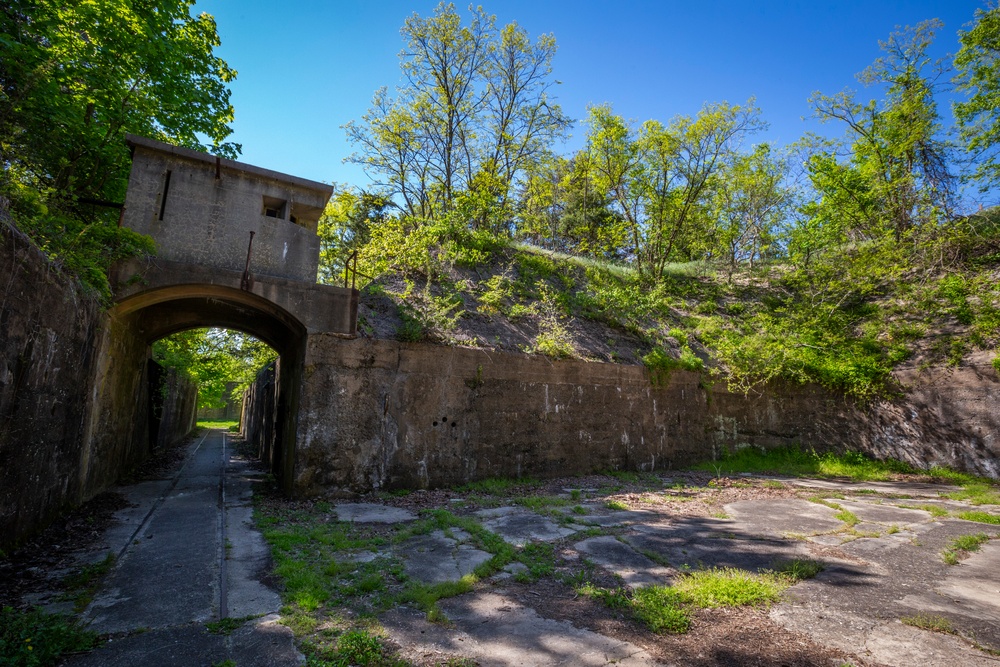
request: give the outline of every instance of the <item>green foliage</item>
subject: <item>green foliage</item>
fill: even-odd
[[[651,382],[655,385],[666,385],[669,381],[670,373],[676,369],[694,372],[699,372],[703,370],[704,362],[694,354],[686,343],[681,348],[679,357],[675,357],[666,352],[663,348],[657,347],[641,358],[649,373]]]
[[[192,0],[168,0],[154,5],[113,0],[102,2],[68,3],[45,0],[13,0],[0,15],[0,154],[0,197],[9,200],[14,221],[48,254],[106,300],[109,295],[106,274],[112,261],[153,251],[149,240],[117,226],[118,212],[88,201],[123,202],[130,157],[124,138],[126,131],[192,148],[203,148],[203,137],[217,153],[234,158],[240,146],[225,142],[233,116],[228,87],[237,73],[212,52],[219,44],[214,18],[205,13],[191,17]]]
[[[975,178],[979,180],[983,190],[1000,182],[1000,166],[996,160],[1000,141],[1000,61],[1000,8],[995,5],[984,9],[976,9],[975,21],[968,31],[959,31],[961,47],[955,57],[956,82],[960,91],[970,94],[967,99],[956,102],[953,107],[962,140],[968,153],[974,158],[976,165]]]
[[[42,667],[55,664],[63,654],[94,649],[98,641],[96,633],[84,630],[78,622],[67,616],[46,614],[39,610],[21,611],[5,606],[0,612],[0,665],[7,667]]]
[[[690,616],[684,604],[690,600],[687,596],[675,588],[662,586],[653,586],[640,589],[634,592],[631,602],[632,610],[636,617],[655,633],[684,634],[690,629]]]
[[[524,29],[513,22],[498,30],[495,18],[480,7],[470,7],[466,24],[451,3],[440,3],[430,18],[412,14],[400,30],[406,45],[399,58],[403,82],[392,99],[385,87],[375,92],[371,108],[360,120],[343,126],[357,152],[347,158],[377,176],[408,217],[439,219],[452,211],[461,214],[462,224],[498,237],[507,235],[514,183],[529,166],[544,158],[551,143],[565,135],[570,122],[546,93],[555,82],[550,76],[556,45],[553,35],[541,35],[533,42]]]
[[[266,344],[246,334],[232,330],[214,329],[193,329],[166,337],[155,342],[152,347],[154,360],[166,367],[174,368],[192,378],[199,386],[199,408],[223,408],[228,398],[239,398],[254,380],[258,372],[277,357],[277,353]],[[227,385],[234,385],[230,396],[226,396]]]
[[[996,525],[1000,525],[1000,516],[980,511],[962,511],[955,514],[959,519],[976,522]]]

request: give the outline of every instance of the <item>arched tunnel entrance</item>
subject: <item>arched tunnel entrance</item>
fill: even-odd
[[[210,327],[237,330],[261,340],[278,353],[273,399],[274,415],[268,422],[272,432],[261,434],[261,458],[287,493],[291,491],[294,472],[296,421],[300,396],[307,329],[296,318],[276,304],[252,293],[223,286],[186,284],[141,291],[121,300],[111,312],[114,323],[110,350],[141,347],[145,350],[142,363],[146,363],[152,343],[169,335],[196,328]],[[113,368],[108,371],[119,376],[142,375],[141,369]],[[149,401],[135,400],[130,408],[136,412],[148,410]],[[132,423],[149,423],[149,414],[133,414]],[[125,364],[137,362],[137,354],[118,356]]]

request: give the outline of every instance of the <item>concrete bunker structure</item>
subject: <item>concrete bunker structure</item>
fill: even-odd
[[[131,135],[127,136],[134,160],[121,224],[155,239],[158,254],[148,261],[129,261],[116,267],[112,280],[115,295],[110,336],[103,351],[108,378],[98,386],[107,419],[130,411],[116,399],[135,373],[136,359],[147,357],[150,344],[168,335],[196,327],[218,327],[238,330],[259,338],[279,353],[274,402],[273,433],[265,435],[261,454],[286,491],[291,491],[297,424],[305,352],[309,335],[320,333],[353,338],[356,328],[357,290],[315,284],[319,255],[318,220],[332,191],[331,186]]]

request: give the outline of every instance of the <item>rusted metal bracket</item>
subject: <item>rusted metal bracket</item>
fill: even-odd
[[[355,249],[345,262],[344,281],[344,288],[348,288],[348,279],[350,275],[350,285],[353,290],[355,286],[357,259],[357,251]],[[353,271],[352,268],[352,262],[353,264]]]
[[[249,269],[250,265],[252,250],[252,245],[255,232],[250,230],[250,236],[245,267],[241,281],[241,289],[244,291],[251,291],[253,286],[253,277]]]

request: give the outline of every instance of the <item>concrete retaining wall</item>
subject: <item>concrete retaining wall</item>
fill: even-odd
[[[121,323],[115,321],[73,281],[60,274],[29,241],[0,220],[0,442],[0,549],[7,549],[63,511],[103,491],[150,452],[148,348]],[[179,427],[166,427],[173,439],[184,424],[182,415]],[[168,399],[172,415],[178,408]]]
[[[304,495],[399,487],[421,488],[452,485],[495,476],[556,476],[610,469],[650,470],[676,468],[748,445],[763,447],[800,444],[823,450],[859,449],[924,465],[944,464],[996,477],[1000,447],[994,435],[1000,425],[1000,385],[984,354],[964,368],[901,375],[914,388],[899,401],[860,405],[815,386],[772,385],[760,394],[733,393],[720,385],[708,386],[699,374],[676,371],[665,386],[652,386],[643,367],[573,361],[552,361],[542,357],[364,339],[347,341],[329,336],[309,337],[297,441],[296,490]],[[956,386],[968,387],[964,394],[953,393]]]

